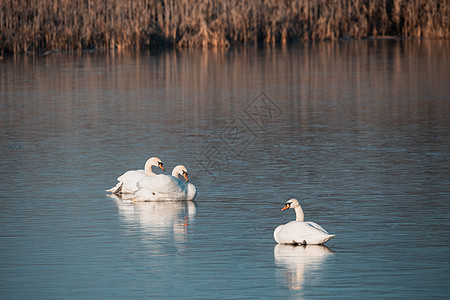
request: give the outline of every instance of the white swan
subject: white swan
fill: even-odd
[[[147,176],[142,178],[137,184],[138,189],[130,199],[134,201],[148,201],[171,200],[194,200],[197,194],[197,190],[195,186],[188,182],[188,173],[186,167],[179,165],[172,170],[172,176],[162,174],[154,176]],[[185,181],[179,179],[180,174],[184,177]]]
[[[336,235],[331,235],[319,225],[313,222],[304,222],[304,214],[299,202],[295,199],[289,199],[281,210],[282,211],[290,208],[294,208],[296,215],[296,220],[283,225],[278,226],[274,231],[274,238],[277,243],[282,244],[323,244],[335,236]]]
[[[131,194],[137,191],[138,189],[137,185],[138,181],[147,176],[152,176],[156,175],[152,169],[153,166],[158,167],[165,171],[162,162],[158,157],[152,157],[145,162],[144,170],[132,170],[128,171],[116,179],[119,181],[115,186],[110,189],[106,190],[107,191],[117,195],[124,194]]]

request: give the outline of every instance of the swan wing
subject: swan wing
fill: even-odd
[[[118,182],[115,186],[111,188],[106,190],[106,191],[110,192],[115,193],[120,191],[120,193],[132,193],[136,191],[137,189],[137,183],[142,177],[146,176],[144,170],[131,170],[126,172],[117,178]]]
[[[306,242],[305,240],[307,235],[310,233],[310,226],[305,226],[304,222],[291,221],[291,222],[277,227],[274,232],[274,236],[275,240],[279,243],[286,244],[305,244]]]
[[[315,223],[311,222],[305,222],[293,221],[283,225],[281,225],[276,228],[274,232],[274,237],[277,243],[288,244],[322,244],[333,237],[326,232],[321,226]],[[312,225],[312,223],[316,225]]]
[[[150,176],[146,176],[139,181],[137,185],[139,189],[144,189],[149,190],[156,193],[174,193],[183,192],[183,188],[181,180],[169,175],[159,174],[161,175]]]
[[[126,172],[117,178],[118,181],[123,183],[132,181],[137,182],[144,176],[146,176],[145,172],[142,170],[131,170]]]
[[[138,189],[135,193],[134,201],[176,200],[194,200],[197,194],[197,188],[192,184],[184,181],[172,176],[160,174],[161,175],[149,176],[143,177],[137,184]]]
[[[128,171],[119,177],[118,176],[118,181],[122,183],[123,183],[121,191],[123,193],[133,193],[138,189],[137,184],[139,180],[146,176],[145,172],[142,170],[130,170],[132,171]]]
[[[306,223],[315,228],[318,230],[319,230],[325,233],[325,234],[329,234],[323,227],[318,224],[314,222],[309,222],[311,221],[307,222]]]

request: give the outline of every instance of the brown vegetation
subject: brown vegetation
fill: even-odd
[[[300,0],[296,1],[264,0],[224,0],[220,1],[206,0],[50,0],[0,0],[0,56],[6,53],[41,53],[47,50],[59,49],[66,50],[91,49],[137,49],[165,45],[172,45],[182,47],[226,47],[234,43],[284,43],[295,40],[315,40],[349,38],[356,39],[389,35],[407,37],[450,38],[449,0]]]

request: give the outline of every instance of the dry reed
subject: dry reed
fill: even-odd
[[[234,43],[260,43],[273,44],[299,40],[316,40],[348,38],[355,39],[384,36],[442,38],[450,38],[449,0],[300,0],[296,1],[266,0],[224,0],[220,1],[206,0],[137,0],[133,1],[117,0],[0,0],[0,55],[26,53],[43,53],[48,50],[111,49],[139,49],[165,45],[184,47],[226,47]]]

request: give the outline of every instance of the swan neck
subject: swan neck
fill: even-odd
[[[171,175],[176,178],[178,178],[179,174],[179,172],[178,171],[174,169],[175,170],[173,170]]]
[[[150,164],[146,164],[145,166],[145,170],[144,170],[146,175],[151,176],[155,175],[155,174],[152,169],[152,165]]]
[[[296,221],[303,222],[304,220],[304,214],[302,209],[301,206],[297,206],[299,207],[295,207],[296,219]]]

